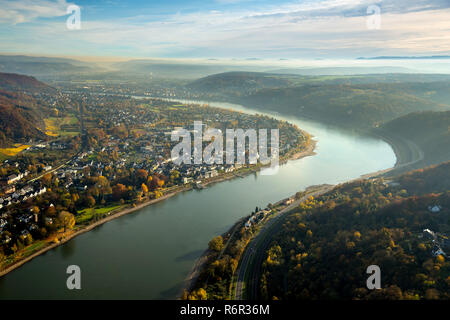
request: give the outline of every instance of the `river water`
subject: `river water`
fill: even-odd
[[[65,244],[34,259],[0,279],[0,299],[174,299],[179,294],[183,281],[197,259],[205,249],[210,239],[228,230],[238,219],[251,213],[256,206],[261,207],[292,195],[308,186],[327,183],[334,184],[357,178],[361,175],[392,167],[396,160],[393,150],[387,143],[376,138],[356,134],[308,120],[262,112],[227,103],[210,103],[214,106],[251,113],[265,114],[294,123],[314,136],[318,142],[315,156],[291,161],[281,166],[276,175],[264,175],[256,174],[219,183],[202,190],[193,190],[179,194],[169,199],[114,220],[75,238]],[[67,290],[66,285],[66,267],[73,264],[80,266],[82,290]]]

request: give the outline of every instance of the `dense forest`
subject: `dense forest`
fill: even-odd
[[[389,85],[376,84],[378,85],[359,85],[355,86],[345,85],[305,85],[301,87],[276,89],[265,89],[241,99],[245,105],[258,106],[270,109],[277,105],[278,112],[289,113],[300,116],[311,117],[350,128],[368,128],[411,112],[425,110],[445,110],[444,105],[409,94],[402,91],[386,90]]]
[[[311,118],[321,121],[351,128],[362,128],[375,127],[383,123],[412,112],[425,111],[444,111],[449,109],[448,101],[450,89],[449,77],[444,75],[371,75],[339,76],[319,76],[311,77],[295,75],[279,75],[264,73],[253,73],[231,72],[210,76],[193,82],[187,87],[202,94],[209,99],[219,99],[243,104],[247,106]]]
[[[5,146],[14,142],[25,141],[31,139],[45,139],[46,137],[44,132],[45,124],[43,120],[41,104],[37,100],[32,97],[22,93],[16,93],[0,90],[0,146]]]
[[[23,75],[6,73],[0,73],[0,147],[10,146],[14,143],[24,143],[30,140],[34,141],[47,139],[46,131],[45,118],[57,112],[56,107],[63,107],[63,105],[59,105],[61,96],[56,89],[44,83],[37,80],[33,77]]]
[[[280,232],[274,238],[267,252],[260,281],[260,297],[268,299],[450,299],[450,264],[444,253],[440,253],[439,249],[449,251],[450,190],[450,179],[449,162],[441,165],[415,171],[396,177],[394,181],[366,180],[345,184],[322,196],[304,203],[287,217]],[[380,266],[382,289],[369,291],[366,286],[367,275],[366,270],[371,264]],[[434,211],[429,208],[440,208]]]

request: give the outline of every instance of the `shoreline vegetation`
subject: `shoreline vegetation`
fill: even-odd
[[[365,133],[383,140],[390,145],[396,157],[396,162],[393,167],[366,174],[362,175],[358,178],[353,179],[344,183],[349,183],[359,180],[363,180],[382,176],[388,174],[398,174],[400,170],[409,168],[414,164],[421,161],[423,158],[423,152],[414,142],[399,138],[388,132],[376,132],[373,131]],[[178,299],[182,299],[196,288],[198,279],[208,266],[207,264],[214,252],[208,248],[203,253],[197,260],[187,277],[185,279],[184,284],[179,293]],[[244,222],[247,217],[243,217],[238,221],[227,231],[221,235],[222,239],[227,239],[226,244],[227,247],[234,233],[235,229],[242,227]],[[322,185],[324,192],[329,191],[342,184],[343,183],[330,187],[330,185]],[[304,193],[307,194],[317,186],[310,186],[305,189]],[[278,203],[274,205],[276,210],[286,199],[282,199]],[[252,239],[248,239],[247,244],[248,245]],[[257,227],[262,229],[262,226]]]
[[[80,226],[76,229],[60,233],[51,238],[41,242],[39,247],[45,246],[29,253],[26,257],[21,258],[6,266],[0,273],[0,278],[4,276],[37,257],[47,252],[64,244],[74,238],[110,221],[139,210],[150,205],[163,201],[172,197],[179,193],[195,189],[193,184],[174,187],[170,190],[166,190],[167,193],[156,199],[146,200],[139,203],[132,203],[111,211],[103,218],[97,221],[84,226]],[[211,178],[201,183],[201,188],[221,182],[237,178],[244,178],[244,176],[257,172],[271,165],[269,164],[266,165],[258,164],[248,168],[246,167],[237,170],[231,173],[225,173],[217,177]],[[298,151],[294,150],[294,153],[290,153],[280,160],[281,165],[291,160],[297,160],[304,157],[316,155],[315,150],[317,141],[311,139],[305,150]],[[313,136],[298,128],[297,128],[302,134],[306,134],[313,138]],[[22,254],[26,253],[30,248],[24,248]]]

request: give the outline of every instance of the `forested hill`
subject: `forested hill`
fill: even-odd
[[[311,198],[287,217],[282,228],[274,237],[263,264],[259,291],[261,298],[269,299],[450,299],[450,263],[445,254],[450,252],[449,240],[450,230],[448,222],[450,218],[450,174],[448,163],[403,175],[389,184],[379,180],[365,180],[343,185],[334,190],[315,199]],[[378,265],[381,270],[381,290],[368,290],[366,283],[368,276],[366,270],[369,265]],[[434,185],[435,178],[440,182]]]
[[[36,140],[46,138],[45,130],[44,115],[50,112],[51,109],[45,101],[32,95],[40,96],[45,95],[51,96],[56,94],[56,90],[32,77],[14,74],[0,73],[0,146],[6,146],[18,142],[25,142],[31,139]]]
[[[16,142],[24,142],[30,139],[45,139],[45,124],[43,120],[41,104],[32,97],[25,94],[5,91],[0,89],[0,146],[6,146]]]
[[[293,81],[300,77],[285,75],[278,75],[254,72],[228,72],[209,76],[196,80],[188,85],[188,89],[200,92],[204,92],[217,93],[222,95],[226,95],[228,94],[233,96],[237,94],[240,96],[245,94],[249,94],[265,88],[278,88],[291,86]]]
[[[64,74],[74,74],[92,71],[94,70],[90,64],[71,59],[59,58],[40,57],[17,55],[0,55],[0,71],[3,72],[25,74],[36,76],[54,76]]]
[[[339,76],[322,76],[312,77],[293,75],[282,75],[263,73],[231,72],[206,77],[191,83],[188,88],[209,100],[217,99],[232,102],[240,103],[253,108],[274,111],[311,118],[316,120],[350,128],[367,128],[376,126],[412,112],[423,111],[442,111],[450,109],[450,79],[449,75],[397,74],[375,75]]]
[[[438,165],[432,166],[423,169],[419,169],[400,175],[394,179],[402,186],[406,188],[412,194],[420,195],[426,193],[439,193],[447,191],[450,189],[450,161]]]
[[[250,95],[242,97],[238,100],[245,105],[301,116],[313,118],[320,121],[327,122],[350,128],[366,128],[375,126],[411,112],[426,110],[445,110],[449,106],[409,93],[402,89],[397,89],[393,84],[372,84],[370,85],[306,85],[294,88],[264,89]]]
[[[412,141],[417,144],[424,153],[424,159],[415,165],[417,168],[450,160],[450,111],[436,112],[426,111],[428,112],[417,112],[406,115],[391,121],[383,125],[380,129],[388,132],[392,135],[401,137]]]
[[[29,76],[11,73],[0,73],[0,89],[8,91],[17,92],[21,92],[23,91],[33,93],[48,93],[52,94],[56,93],[56,89],[55,89],[44,83],[39,81],[33,77]]]

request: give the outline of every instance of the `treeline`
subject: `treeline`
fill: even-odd
[[[287,217],[282,229],[275,237],[266,254],[260,281],[260,297],[264,299],[450,299],[450,264],[444,254],[436,254],[436,245],[441,242],[448,244],[450,209],[449,172],[447,164],[403,175],[396,180],[401,185],[387,184],[380,180],[360,181],[344,185],[318,198],[304,203]],[[369,265],[378,265],[381,270],[382,290],[367,290],[366,281],[369,276],[365,271]],[[434,241],[423,236],[423,229],[431,229],[438,237]],[[448,184],[433,185],[432,181],[439,176]],[[441,212],[431,212],[430,207],[439,206]]]
[[[407,189],[409,193],[414,194],[435,193],[439,193],[444,192],[449,190],[450,182],[450,162],[446,162],[441,164],[428,167],[423,169],[419,169],[400,175],[396,179],[400,185]]]
[[[233,276],[237,268],[239,260],[252,235],[251,231],[244,228],[244,220],[240,220],[234,227],[237,232],[227,234],[223,236],[217,236],[210,241],[208,247],[208,251],[205,257],[205,261],[198,277],[192,287],[185,291],[180,299],[187,300],[221,300],[228,299],[232,290],[232,282]]]
[[[376,126],[412,112],[425,111],[443,111],[449,108],[448,100],[450,89],[449,77],[444,75],[398,74],[345,76],[320,76],[312,77],[296,75],[281,75],[265,73],[231,72],[209,76],[198,80],[190,84],[188,88],[201,95],[206,99],[213,99],[239,103],[252,107],[312,118],[317,120],[351,128],[366,128]]]
[[[310,117],[321,121],[351,128],[366,128],[375,126],[411,112],[426,110],[445,110],[448,106],[416,94],[412,90],[408,91],[403,86],[399,87],[395,84],[377,84],[348,85],[344,84],[336,85],[327,85],[307,84],[299,87],[289,88],[263,89],[253,94],[237,99],[245,105],[306,117]],[[450,84],[446,84],[449,89]]]
[[[198,277],[188,290],[185,290],[181,298],[184,300],[220,300],[229,299],[233,291],[233,277],[237,269],[238,263],[247,245],[258,226],[253,225],[247,229],[244,224],[250,216],[242,219],[235,224],[228,233],[216,237],[211,240],[208,245],[208,250],[204,256],[205,261],[203,263]],[[261,208],[256,207],[252,214],[255,215]],[[271,210],[276,210],[270,205]]]

